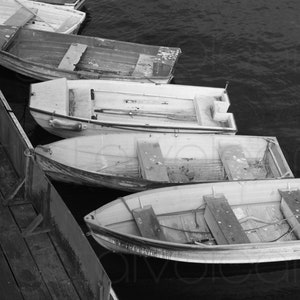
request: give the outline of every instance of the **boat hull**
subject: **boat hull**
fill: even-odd
[[[112,201],[92,212],[84,218],[94,239],[102,246],[112,251],[143,256],[155,257],[162,259],[189,263],[210,264],[254,264],[300,260],[300,247],[298,226],[291,223],[292,218],[297,219],[300,194],[300,179],[286,179],[207,183],[163,188],[136,193]],[[217,234],[221,235],[222,229],[226,230],[228,222],[234,227],[233,219],[229,217],[230,209],[235,216],[238,223],[242,227],[233,233],[230,228],[233,238],[233,242],[220,241]],[[228,205],[218,206],[216,213],[225,215],[229,220],[225,221],[221,216],[217,225],[212,224],[207,211],[209,203],[220,203],[222,196]],[[150,228],[158,228],[153,226],[159,226],[159,232],[163,231],[164,236],[158,236],[151,233],[145,235],[143,230]],[[147,221],[145,217],[146,212],[150,207],[152,211],[151,220],[156,220],[156,223]],[[286,208],[287,201],[295,206],[292,215]],[[247,240],[238,241],[239,234],[247,232]],[[194,234],[201,235],[198,241]]]
[[[180,48],[175,48],[140,44],[94,37],[39,30],[35,30],[5,25],[0,25],[0,64],[4,67],[42,81],[58,78],[77,79],[110,79],[157,83],[168,83],[173,79],[174,67],[181,52]]]
[[[170,83],[173,78],[173,74],[167,77],[152,77],[150,78],[134,76],[122,76],[110,74],[99,74],[92,72],[84,72],[84,73],[73,71],[62,70],[45,65],[35,64],[11,55],[3,51],[0,51],[0,57],[1,65],[6,68],[12,71],[16,72],[25,76],[33,78],[40,81],[45,81],[60,78],[66,78],[71,80],[86,79],[116,80],[127,81],[153,83],[161,84]]]
[[[6,24],[6,21],[13,17],[17,18],[16,15],[19,9],[23,8],[32,13],[33,18],[28,21],[24,24],[24,28],[38,30],[54,32],[59,32],[65,34],[76,34],[84,20],[85,20],[86,14],[83,12],[75,10],[70,7],[56,5],[52,5],[45,3],[40,2],[23,0],[22,2],[14,1],[9,0],[9,1],[0,0],[0,9],[4,11],[0,16],[0,24]],[[20,25],[13,22],[15,21],[10,21],[9,24]]]
[[[80,9],[84,6],[85,2],[85,0],[77,0],[73,1],[61,0],[62,1],[58,0],[35,0],[33,1],[40,2],[44,2],[53,5],[57,5],[55,6],[70,8],[79,10]]]
[[[60,116],[56,114],[51,114],[31,108],[31,114],[37,123],[43,128],[52,134],[65,138],[90,135],[114,133],[127,132],[167,133],[174,134],[202,134],[206,133],[235,134],[237,130],[233,129],[223,129],[217,130],[214,128],[185,128],[179,125],[178,127],[160,127],[145,125],[144,126],[109,123],[102,123],[98,120],[90,120],[72,117]]]
[[[134,177],[134,178],[100,174],[95,172],[90,172],[67,166],[54,161],[36,153],[36,158],[38,162],[43,169],[46,173],[51,179],[57,181],[61,181],[67,183],[83,185],[91,186],[101,188],[108,188],[126,191],[131,192],[140,191],[152,188],[162,187],[166,184],[158,182],[154,182],[150,183],[149,181]]]
[[[131,254],[149,257],[153,257],[168,260],[190,263],[211,264],[252,264],[299,260],[300,258],[300,244],[294,242],[272,245],[248,247],[243,247],[234,250],[228,249],[215,251],[209,248],[200,248],[195,250],[180,248],[182,247],[162,247],[148,242],[125,238],[120,235],[113,236],[110,234],[106,234],[97,228],[92,230],[92,236],[101,246],[113,252],[118,252],[126,254]]]

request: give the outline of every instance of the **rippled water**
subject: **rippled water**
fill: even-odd
[[[179,60],[175,74],[175,84],[183,84],[222,87],[229,81],[228,91],[231,101],[230,110],[234,113],[238,128],[239,134],[276,136],[295,175],[300,176],[300,87],[299,83],[300,63],[300,2],[296,0],[258,0],[254,1],[222,0],[158,0],[86,0],[87,19],[80,34],[141,43],[180,47],[183,53]],[[254,268],[250,271],[236,277],[222,275],[223,270],[214,276],[215,271],[205,267],[196,268],[199,274],[191,279],[184,278],[177,266],[151,259],[147,260],[107,253],[92,242],[109,274],[113,279],[114,286],[121,299],[155,298],[192,299],[298,299],[300,280],[299,265],[295,263],[272,266],[264,266],[264,270]],[[50,141],[52,137],[36,126],[26,111],[30,80],[0,68],[0,87],[21,121],[34,144]],[[121,192],[69,186],[57,183],[58,189],[85,230],[82,218],[86,213],[106,202],[120,196]],[[194,276],[195,267],[191,267],[192,272]],[[167,275],[171,275],[172,279],[166,279]],[[82,198],[90,200],[82,202]]]

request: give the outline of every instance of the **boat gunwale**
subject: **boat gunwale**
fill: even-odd
[[[238,131],[236,127],[225,128],[227,127],[216,127],[204,126],[197,124],[193,126],[182,126],[182,122],[178,123],[178,126],[173,126],[161,124],[161,125],[140,124],[130,123],[126,124],[123,122],[107,122],[98,120],[69,116],[47,111],[33,107],[29,104],[29,109],[37,113],[40,113],[52,117],[51,119],[56,116],[64,119],[86,123],[91,124],[96,124],[105,127],[122,128],[120,129],[130,130],[130,128],[146,128],[148,132],[150,128],[153,129],[157,128],[162,130],[165,129],[174,130],[174,133],[180,133],[180,130],[190,130],[198,132],[201,131],[206,131],[211,133],[211,131],[215,131],[220,134],[228,132],[232,132],[234,133]],[[228,113],[232,119],[232,123],[235,125],[234,117],[232,113]],[[158,131],[153,131],[156,132]]]
[[[272,242],[250,243],[237,244],[219,245],[207,245],[203,243],[195,244],[185,244],[181,243],[169,242],[161,240],[157,240],[144,237],[137,236],[132,234],[120,233],[115,230],[91,223],[85,218],[91,214],[88,214],[84,219],[93,234],[97,235],[103,235],[108,237],[112,236],[119,240],[126,238],[130,241],[134,241],[136,245],[144,244],[154,246],[152,247],[170,248],[172,247],[174,251],[182,249],[197,250],[204,250],[213,251],[217,250],[219,251],[242,250],[260,249],[279,248],[284,247],[284,248],[292,246],[294,244],[298,244],[300,252],[300,240],[293,240],[278,242]]]

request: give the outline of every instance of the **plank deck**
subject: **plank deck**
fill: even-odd
[[[248,243],[250,242],[241,225],[237,219],[227,200],[223,195],[219,195],[216,197],[213,195],[208,195],[204,197],[206,205],[204,216],[206,222],[217,244],[237,244]]]
[[[148,180],[154,181],[165,182],[169,182],[169,179],[166,166],[165,167],[164,161],[159,144],[158,142],[137,141],[137,154],[140,166],[142,177]]]
[[[142,236],[148,238],[162,240],[166,240],[166,238],[163,231],[153,210],[152,206],[144,206],[146,207],[135,209],[132,212],[138,228]]]
[[[4,25],[17,26],[23,26],[34,17],[36,12],[37,12],[37,9],[31,9],[31,10],[24,8],[26,7],[21,7],[10,17],[4,22]]]
[[[88,45],[76,43],[72,43],[65,54],[60,63],[58,67],[59,69],[63,69],[73,71],[76,67],[77,63],[80,61],[81,57],[86,50]]]
[[[225,169],[227,175],[230,181],[231,180],[238,180],[255,179],[254,175],[252,174],[251,169],[248,163],[242,148],[240,145],[220,145],[219,150],[220,157]]]
[[[300,215],[300,190],[288,191],[283,191],[279,190],[279,192],[282,198],[281,203],[281,209],[285,217],[293,230],[293,231],[298,238],[299,240],[300,236],[300,223],[299,219]]]
[[[50,236],[54,234],[42,233],[23,238],[22,233],[37,215],[31,203],[27,202],[23,199],[23,202],[17,201],[12,201],[8,206],[4,206],[2,202],[0,204],[0,266],[1,270],[0,277],[0,291],[1,299],[85,299],[86,295],[80,286],[78,274],[71,274],[67,271],[75,269],[68,264],[74,264],[74,262],[65,259],[68,255],[64,253],[65,251],[54,238]],[[15,180],[18,178],[3,148],[0,143],[0,199],[5,199],[5,195],[9,192],[14,185]]]

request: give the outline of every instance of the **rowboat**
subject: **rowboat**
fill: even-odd
[[[87,15],[83,12],[68,8],[64,8],[45,3],[25,0],[0,0],[0,25],[23,26],[27,29],[33,29],[45,31],[56,32],[63,34],[72,34],[76,33]]]
[[[263,137],[235,135],[223,135],[209,134],[205,135],[185,134],[174,135],[170,134],[148,133],[116,133],[90,136],[83,136],[61,140],[50,144],[37,146],[35,150],[35,158],[48,176],[54,180],[98,187],[105,187],[133,192],[166,186],[213,181],[221,181],[270,179],[288,177],[294,177],[287,163],[276,138],[272,137]]]
[[[153,132],[176,133],[224,133],[233,134],[237,131],[233,115],[227,111],[230,104],[226,88],[216,88],[195,86],[142,83],[119,81],[85,80],[68,80],[63,78],[55,80],[32,84],[31,88],[29,109],[33,117],[40,126],[52,133],[65,138],[83,135],[92,135],[111,132]]]
[[[0,25],[0,65],[11,70],[36,79],[41,81],[58,78],[79,79],[110,79],[153,82],[158,83],[167,83],[173,79],[174,67],[181,52],[180,48],[173,48],[140,44],[79,35],[67,34]]]
[[[285,179],[236,181],[177,186],[154,189],[133,194],[115,200],[86,215],[84,219],[94,239],[102,246],[112,251],[190,263],[221,264],[245,264],[300,260],[300,228],[299,223],[300,199],[300,179]]]
[[[48,4],[60,6],[68,8],[77,9],[77,10],[82,8],[84,6],[85,0],[35,0],[33,1],[40,2],[48,3]]]

